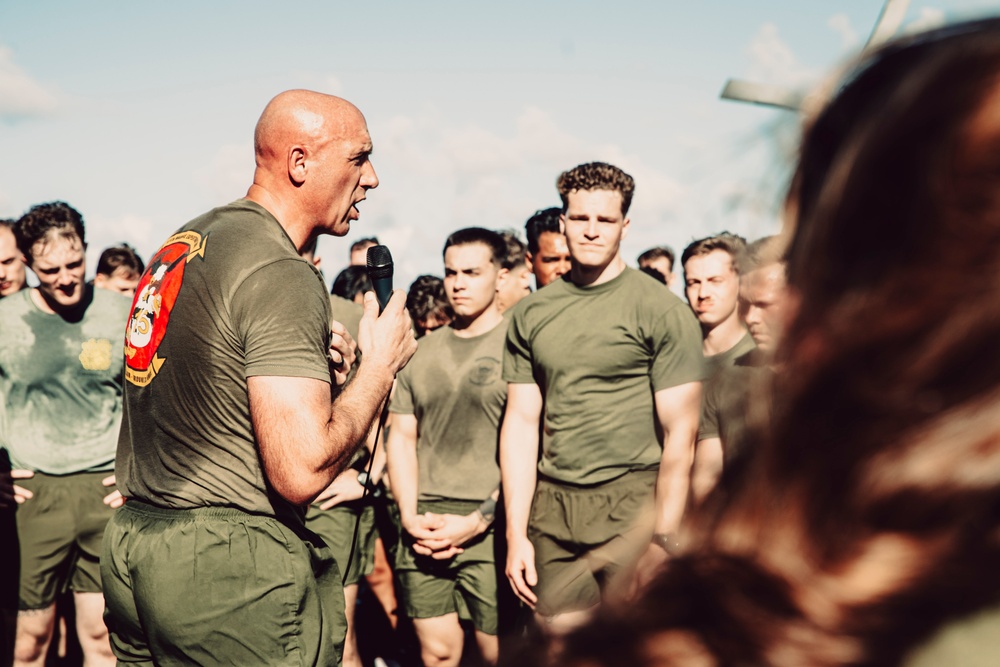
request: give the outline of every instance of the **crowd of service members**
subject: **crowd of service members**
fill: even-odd
[[[689,243],[679,261],[687,304],[673,295],[674,253],[653,247],[629,268],[619,254],[635,183],[616,166],[594,162],[568,169],[557,178],[562,207],[537,211],[526,223],[526,245],[515,233],[471,227],[453,231],[443,248],[443,278],[422,275],[410,286],[407,304],[420,345],[397,378],[386,411],[348,466],[304,511],[304,522],[332,550],[347,605],[344,663],[453,665],[459,662],[592,665],[873,665],[996,664],[997,647],[996,446],[996,280],[968,290],[968,275],[992,276],[1000,258],[996,190],[998,20],[985,20],[906,38],[869,57],[810,120],[788,199],[788,236],[747,241],[725,232]],[[71,618],[86,664],[113,664],[101,589],[100,544],[108,514],[136,504],[118,494],[108,438],[64,452],[27,452],[15,443],[27,431],[41,438],[80,430],[89,396],[71,396],[52,423],[38,424],[16,380],[75,375],[121,396],[118,344],[125,321],[132,344],[155,334],[154,319],[170,317],[153,282],[206,252],[199,234],[170,237],[183,253],[159,252],[147,271],[129,247],[108,249],[92,283],[84,282],[86,235],[80,213],[59,202],[37,206],[0,228],[0,375],[4,390],[3,554],[21,560],[3,577],[4,660],[41,665]],[[351,264],[333,280],[330,366],[345,377],[364,367],[351,340],[364,339],[374,311],[362,257],[375,238],[351,246]],[[153,358],[127,381],[147,385],[165,361]],[[113,400],[96,417],[121,417]],[[22,256],[39,284],[27,287]],[[314,245],[302,257],[320,268]]]
[[[387,466],[385,438],[410,434],[416,446],[416,422],[411,395],[408,414],[392,415],[376,446],[374,439],[344,474],[315,500],[307,515],[307,524],[332,546],[345,577],[349,631],[345,649],[345,664],[361,664],[361,658],[403,661],[419,659],[446,664],[476,651],[464,645],[464,637],[477,637],[483,659],[492,664],[498,658],[497,637],[523,630],[524,611],[502,582],[505,562],[495,560],[495,552],[503,554],[502,537],[485,552],[474,527],[450,550],[421,558],[421,543],[408,533],[394,500],[392,480],[399,477],[410,496],[417,490],[423,517],[441,494],[422,487],[429,474],[390,455]],[[458,337],[469,337],[469,326],[500,332],[487,351],[499,363],[511,309],[534,289],[540,289],[570,273],[574,262],[560,224],[562,208],[539,210],[525,223],[526,244],[514,230],[461,229],[445,249],[444,277],[422,275],[409,286],[407,304],[418,338],[440,328],[454,327]],[[66,652],[67,614],[87,636],[80,643],[83,655],[107,658],[99,633],[88,626],[87,610],[102,609],[91,604],[68,615],[66,607],[100,593],[98,575],[77,576],[100,551],[80,536],[79,519],[68,513],[62,519],[66,529],[47,538],[66,541],[55,556],[30,554],[31,539],[21,541],[21,564],[40,590],[25,610],[24,592],[7,596],[7,628],[15,621],[9,609],[22,606],[17,655],[26,663]],[[726,233],[692,242],[681,257],[687,300],[701,327],[701,351],[714,368],[733,363],[754,348],[753,337],[764,328],[755,320],[746,321],[738,306],[741,266],[747,259],[745,240],[738,236]],[[40,288],[65,299],[75,288],[81,301],[91,302],[94,287],[133,298],[146,266],[135,250],[126,244],[108,248],[101,254],[93,281],[84,284],[85,264],[82,253],[51,272],[48,253],[36,259],[23,244],[30,233],[16,234],[18,222],[10,219],[0,226],[0,295],[6,298],[32,299],[22,256],[37,275]],[[393,575],[399,560],[419,572],[425,561],[460,561],[468,545],[475,543],[490,571],[476,573],[477,583],[434,589],[429,599],[415,602],[424,593],[408,593],[407,581]],[[364,294],[372,288],[365,265],[367,249],[379,243],[376,238],[364,238],[350,245],[350,265],[335,275],[332,288],[333,315],[357,338]],[[722,470],[722,452],[718,434],[713,432],[696,460],[693,489],[703,498]],[[82,216],[65,203],[42,204],[31,211],[49,215],[51,225],[82,250],[85,237]],[[673,250],[656,246],[638,256],[639,271],[668,288],[675,280]],[[33,501],[32,479],[45,473],[20,468],[15,460],[13,483],[22,523]],[[497,492],[465,506],[491,537],[500,499]],[[498,368],[472,368],[481,386],[489,380],[499,387],[497,411],[502,410],[505,394]],[[487,460],[496,459],[499,423],[495,418],[480,436]],[[113,471],[106,468],[97,474],[107,491],[104,506],[114,509],[124,501],[113,488]],[[368,623],[362,619],[360,636],[353,630],[360,581],[369,606]],[[300,253],[322,272],[324,268],[313,244]],[[450,406],[447,418],[473,421],[477,418]],[[414,515],[416,496],[404,500],[406,519]],[[31,627],[32,611],[40,615],[39,628]],[[413,420],[413,428],[399,428],[399,421]],[[444,430],[460,431],[459,424],[446,424]],[[112,322],[112,329],[123,330],[123,322]],[[421,458],[434,455],[426,445]],[[431,400],[455,401],[440,394]],[[89,540],[101,532],[91,526]],[[475,472],[454,470],[455,477]],[[664,288],[663,299],[673,298]],[[451,391],[461,392],[460,381]],[[30,215],[21,224],[31,226]]]

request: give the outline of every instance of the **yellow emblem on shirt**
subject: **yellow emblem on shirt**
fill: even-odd
[[[79,356],[79,359],[84,369],[88,370],[97,371],[107,370],[111,367],[112,356],[111,352],[112,348],[111,341],[107,339],[91,339],[82,343],[82,350]]]

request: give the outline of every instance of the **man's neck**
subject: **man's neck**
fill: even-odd
[[[739,319],[738,313],[734,312],[733,314],[705,333],[703,341],[703,355],[709,357],[724,353],[736,346],[747,333]]]
[[[456,336],[464,338],[472,338],[486,333],[490,331],[494,328],[502,321],[503,317],[498,308],[496,299],[484,311],[477,316],[468,319],[462,318],[457,318],[452,322],[451,326]]]
[[[56,315],[70,322],[78,320],[79,312],[86,297],[82,298],[80,302],[71,307],[64,307],[59,304],[46,299],[43,293],[37,288],[31,288],[30,297],[32,301],[42,312],[53,315]]]
[[[305,247],[313,230],[299,223],[298,217],[290,210],[283,206],[277,197],[262,184],[254,182],[250,187],[245,198],[257,204],[263,208],[275,218],[291,240],[298,251]]]
[[[626,265],[620,254],[616,254],[609,263],[603,266],[595,267],[584,267],[574,261],[570,273],[570,279],[576,286],[581,287],[595,286],[601,284],[611,281],[623,272]]]

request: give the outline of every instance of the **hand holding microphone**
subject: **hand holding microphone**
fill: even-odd
[[[392,289],[393,263],[389,249],[381,244],[369,248],[367,252],[367,269],[374,288],[374,294],[370,293],[365,295],[365,315],[361,322],[358,343],[366,362],[376,361],[390,368],[394,374],[403,368],[416,349],[417,345],[409,315],[405,308],[405,292]]]

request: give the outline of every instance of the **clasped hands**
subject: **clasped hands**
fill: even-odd
[[[419,555],[428,556],[437,560],[446,560],[464,552],[463,545],[487,530],[489,525],[477,510],[468,515],[440,514],[429,512],[402,519],[403,527],[413,539],[412,550]]]

